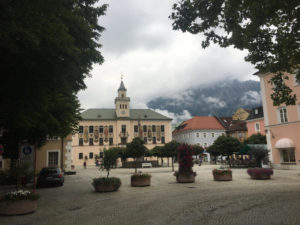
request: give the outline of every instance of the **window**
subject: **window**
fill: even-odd
[[[144,141],[146,145],[147,142],[147,137],[144,137]]]
[[[285,109],[284,107],[282,108],[277,109],[279,110],[279,115],[280,123],[284,123],[288,122],[287,113],[286,107]]]
[[[79,133],[83,133],[83,126],[79,126]]]
[[[89,159],[93,159],[93,152],[90,152],[89,155]]]
[[[124,94],[121,94],[121,97],[124,98]]]
[[[207,147],[207,143],[204,143],[204,147]]]
[[[134,132],[138,132],[138,126],[136,125],[134,125]]]
[[[109,133],[113,133],[113,126],[111,124],[109,127]]]
[[[79,138],[79,146],[83,146],[83,138]]]
[[[93,138],[89,138],[89,144],[90,146],[93,145]]]
[[[145,124],[143,127],[143,132],[147,132],[147,126]]]
[[[152,132],[156,132],[156,126],[154,125],[152,125]]]
[[[48,152],[48,166],[58,166],[58,164],[59,152],[57,151],[50,151],[52,152]]]
[[[259,123],[255,123],[255,131],[260,131],[260,124]]]
[[[83,153],[79,153],[79,159],[83,159]]]
[[[100,152],[100,158],[102,159],[104,156],[104,152]]]
[[[89,133],[93,133],[94,127],[93,126],[89,126]]]
[[[109,138],[109,145],[113,145],[113,138]]]
[[[164,144],[165,142],[165,137],[161,137],[161,143]]]
[[[121,127],[122,130],[122,133],[126,133],[126,125],[122,125],[122,129]]]
[[[212,138],[216,137],[215,136],[215,133],[211,133]]]
[[[127,104],[125,104],[125,109],[127,109]]]
[[[103,145],[103,138],[99,138],[99,145]]]
[[[103,126],[99,126],[99,133],[103,133]]]
[[[165,129],[164,125],[161,125],[161,132],[164,132],[165,130]]]
[[[203,133],[203,137],[206,138],[206,133]]]
[[[199,133],[196,133],[196,137],[200,138],[199,137]]]
[[[156,137],[153,137],[153,144],[156,144]]]
[[[255,115],[259,114],[258,113],[258,109],[255,109],[254,112]]]
[[[121,110],[122,106],[120,103],[120,108]]]
[[[290,163],[288,162],[294,163],[296,162],[295,157],[295,153],[294,149],[286,149],[282,150],[282,156],[283,162],[285,162]]]

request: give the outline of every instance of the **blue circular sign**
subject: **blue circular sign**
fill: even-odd
[[[25,146],[22,150],[23,154],[26,155],[30,155],[32,152],[32,148],[29,146]]]

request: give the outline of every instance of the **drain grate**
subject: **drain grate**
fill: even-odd
[[[187,187],[190,188],[197,188],[195,187]]]

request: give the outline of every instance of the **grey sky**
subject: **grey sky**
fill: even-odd
[[[91,77],[86,79],[87,89],[79,93],[79,98],[83,108],[114,108],[114,101],[120,81],[121,71],[124,75],[124,83],[131,98],[131,108],[145,108],[148,101],[160,96],[166,96],[171,97],[178,94],[182,91],[201,84],[211,83],[217,80],[229,78],[237,78],[241,80],[256,79],[252,74],[256,71],[250,63],[243,62],[246,53],[232,48],[223,49],[217,46],[211,46],[205,50],[201,48],[202,35],[193,35],[172,30],[172,22],[168,17],[171,13],[172,5],[176,0],[107,0],[99,2],[102,4],[107,2],[109,6],[106,15],[100,18],[99,23],[106,28],[100,40],[103,47],[101,51],[105,59],[103,65],[95,65]]]

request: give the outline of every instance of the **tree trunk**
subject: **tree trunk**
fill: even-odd
[[[167,165],[169,168],[169,157],[167,157],[168,161]]]
[[[137,174],[137,162],[135,157],[135,174]]]
[[[172,170],[174,173],[174,157],[172,157]]]

